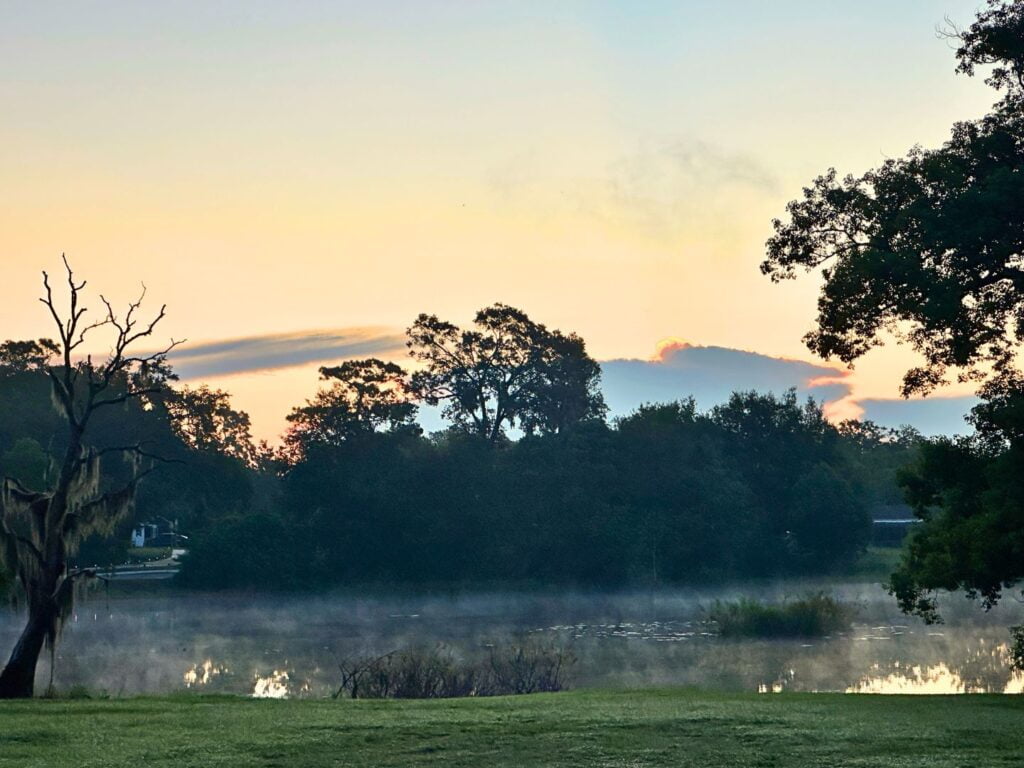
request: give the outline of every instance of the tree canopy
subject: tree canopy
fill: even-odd
[[[811,349],[824,357],[836,356],[849,364],[882,342],[887,331],[907,340],[924,358],[924,364],[906,372],[903,394],[930,392],[955,369],[963,379],[979,378],[991,370],[1001,373],[1013,366],[1024,329],[1024,106],[1024,45],[1021,34],[1024,3],[990,1],[989,7],[960,37],[958,70],[972,76],[979,65],[996,65],[987,81],[1003,93],[990,115],[954,124],[949,141],[937,149],[913,148],[906,156],[889,160],[862,175],[839,178],[834,168],[816,178],[788,208],[789,221],[776,220],[762,271],[776,281],[793,277],[798,269],[820,270],[825,282],[818,303],[817,327],[804,338]]]
[[[213,390],[204,385],[197,388],[183,387],[165,392],[164,400],[173,430],[180,440],[188,447],[197,451],[210,451],[235,458],[250,466],[256,463],[256,450],[251,433],[251,422],[247,413],[233,409],[230,400],[230,395],[222,390]]]
[[[475,431],[451,430],[427,436],[406,429],[367,432],[359,437],[321,445],[298,458],[282,477],[280,502],[260,514],[226,518],[196,536],[182,576],[188,584],[205,587],[326,587],[342,584],[572,584],[609,586],[706,581],[732,577],[824,573],[847,566],[862,552],[870,532],[871,477],[891,435],[880,430],[866,430],[855,439],[824,420],[817,405],[799,403],[793,391],[780,396],[747,392],[708,412],[699,412],[692,401],[646,406],[613,425],[593,419],[566,431],[529,435],[496,446]],[[228,549],[245,554],[228,558],[220,555]]]
[[[962,589],[991,608],[1003,590],[1024,578],[1024,486],[1024,381],[1018,356],[1024,333],[1024,1],[990,0],[970,28],[947,32],[959,42],[957,71],[972,77],[980,67],[989,70],[986,82],[1000,93],[989,115],[954,124],[949,141],[937,149],[916,148],[862,175],[840,178],[833,168],[813,181],[788,208],[788,221],[776,220],[762,271],[774,280],[793,278],[798,270],[820,270],[824,280],[818,303],[817,327],[804,338],[812,351],[852,363],[892,334],[910,343],[923,357],[923,364],[905,372],[902,394],[929,394],[955,371],[961,381],[979,381],[982,402],[972,411],[973,437],[922,442],[919,458],[899,478],[922,524],[912,536],[889,586],[903,610],[939,621],[934,591]]]
[[[52,358],[59,354],[59,349],[55,342],[49,339],[21,341],[8,340],[0,344],[0,376],[31,371],[41,371]]]
[[[524,311],[502,304],[495,304],[476,313],[473,329],[464,330],[433,315],[421,314],[408,330],[410,355],[423,366],[412,374],[409,391],[430,406],[443,405],[443,413],[457,428],[467,430],[493,443],[505,438],[507,429],[518,426],[526,432],[555,433],[581,421],[602,416],[605,408],[599,389],[600,367],[586,352],[584,341],[573,333],[567,335],[530,320]]]
[[[402,366],[374,358],[346,361],[338,366],[320,368],[321,379],[330,383],[330,387],[319,391],[305,406],[294,409],[288,417],[291,426],[285,437],[286,446],[295,457],[302,457],[313,447],[335,446],[346,440],[377,431],[418,430],[414,422],[418,408],[409,395],[408,377]]]

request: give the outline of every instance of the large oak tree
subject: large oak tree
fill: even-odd
[[[939,440],[925,447],[921,461],[903,477],[913,505],[926,524],[914,536],[891,586],[903,609],[937,620],[933,590],[962,588],[992,604],[1004,588],[1024,578],[1024,495],[1018,478],[1024,477],[1024,379],[1020,372],[1019,350],[1024,334],[1024,0],[990,0],[970,28],[947,33],[958,42],[958,71],[972,76],[980,66],[990,72],[986,81],[999,92],[999,100],[984,118],[954,124],[949,141],[934,150],[918,147],[859,176],[839,177],[834,169],[815,179],[788,208],[788,221],[776,220],[761,270],[775,280],[792,278],[799,270],[819,271],[824,279],[815,328],[804,338],[812,351],[851,363],[892,335],[907,342],[923,356],[923,363],[905,373],[903,394],[927,394],[955,373],[959,379],[980,381],[983,402],[973,413],[977,436],[963,441]]]
[[[508,428],[518,427],[528,433],[557,433],[578,422],[603,416],[606,409],[599,389],[600,367],[587,353],[583,339],[575,334],[562,334],[530,319],[525,312],[502,303],[478,311],[471,329],[462,329],[433,315],[421,314],[408,330],[410,355],[423,366],[412,375],[410,390],[430,406],[443,405],[443,413],[457,427],[494,443],[505,437]]]

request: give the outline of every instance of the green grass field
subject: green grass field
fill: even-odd
[[[416,701],[261,701],[224,697],[181,696],[114,700],[41,700],[0,704],[0,766],[148,766],[426,766],[662,766],[827,767],[842,766],[956,767],[1021,766],[1023,759],[1024,696],[907,697],[794,694],[765,695],[666,690],[635,692],[577,692],[511,698]]]
[[[853,566],[847,575],[854,580],[860,580],[874,582],[886,582],[899,564],[903,550],[898,547],[886,547],[870,546],[865,553]]]

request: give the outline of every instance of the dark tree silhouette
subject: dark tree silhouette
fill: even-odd
[[[185,387],[166,391],[164,399],[174,432],[188,448],[199,451],[210,451],[237,459],[247,466],[254,466],[257,462],[258,451],[251,434],[251,423],[249,415],[232,407],[229,394],[221,390],[211,390],[207,385],[196,388]]]
[[[797,269],[821,270],[825,280],[818,304],[817,328],[806,336],[807,346],[824,357],[836,356],[850,363],[881,342],[885,331],[901,335],[925,356],[925,364],[906,372],[903,394],[926,393],[945,381],[950,369],[959,370],[961,380],[978,379],[992,367],[998,374],[1013,366],[1024,328],[1024,142],[1024,1],[1008,2],[992,2],[969,29],[959,33],[959,71],[973,75],[976,65],[996,65],[988,82],[1002,91],[1002,98],[985,118],[955,124],[949,142],[937,149],[914,148],[903,158],[893,159],[859,177],[838,178],[834,169],[814,180],[801,199],[788,204],[789,222],[777,220],[762,271],[776,280],[793,277]]]
[[[526,393],[525,406],[519,416],[519,426],[528,434],[557,434],[580,422],[604,417],[607,411],[600,388],[601,369],[598,363],[587,354],[584,340],[576,334],[565,335],[556,331],[548,334],[546,340],[547,348],[541,351],[537,364],[539,384]]]
[[[971,76],[979,66],[992,67],[986,82],[1001,93],[991,112],[978,120],[957,123],[944,146],[930,150],[919,147],[859,177],[838,178],[834,169],[819,177],[788,207],[789,222],[777,221],[762,271],[776,281],[793,277],[798,269],[820,270],[825,280],[818,303],[817,327],[804,339],[814,352],[852,362],[878,344],[887,332],[906,339],[924,358],[924,364],[905,373],[902,394],[929,393],[956,370],[961,381],[981,381],[982,404],[972,412],[977,435],[963,440],[940,440],[924,444],[920,461],[901,478],[911,503],[924,523],[911,539],[889,586],[903,610],[937,621],[935,589],[963,589],[991,607],[1005,588],[1023,578],[1024,510],[1024,381],[1017,357],[1024,334],[1024,0],[991,0],[967,30],[950,29],[946,34],[959,41],[957,71]]]
[[[41,339],[37,341],[20,341],[8,340],[0,345],[0,375],[9,375],[13,373],[22,373],[42,370],[45,366],[59,351],[57,346],[51,339]]]
[[[458,427],[494,443],[504,438],[506,429],[520,425],[527,432],[557,432],[584,419],[603,415],[605,408],[598,387],[600,368],[587,354],[583,340],[574,334],[566,335],[531,320],[522,310],[497,303],[476,313],[473,330],[464,330],[433,315],[421,314],[408,330],[410,355],[425,366],[412,375],[411,390],[429,405],[444,404],[444,415]]]
[[[304,406],[294,409],[288,417],[291,426],[285,438],[287,449],[297,458],[304,456],[312,446],[335,446],[356,436],[372,432],[416,429],[414,422],[418,407],[410,398],[407,383],[407,375],[400,365],[372,358],[344,362],[340,366],[320,368],[321,378],[331,384],[330,388],[320,390],[315,397]]]
[[[89,324],[85,319],[87,309],[79,305],[86,282],[77,282],[65,258],[69,303],[66,315],[58,308],[47,273],[43,273],[45,295],[42,299],[58,328],[57,363],[42,362],[52,387],[53,404],[66,422],[66,446],[62,458],[53,470],[54,481],[49,489],[30,488],[14,478],[5,478],[0,493],[0,553],[15,576],[27,607],[27,623],[0,677],[0,698],[32,697],[37,663],[44,642],[54,647],[63,622],[73,606],[75,584],[91,572],[69,567],[68,561],[79,544],[91,534],[109,532],[130,510],[138,483],[153,467],[156,459],[139,444],[98,449],[86,443],[90,423],[98,412],[159,395],[166,377],[165,356],[176,343],[156,353],[136,353],[133,347],[149,338],[165,314],[165,307],[149,322],[138,320],[142,298],[130,304],[124,315],[118,315],[104,297],[105,316]],[[98,363],[89,356],[78,360],[78,350],[100,328],[112,332],[112,348],[106,360]],[[131,466],[130,478],[120,487],[104,488],[105,462],[120,457]]]

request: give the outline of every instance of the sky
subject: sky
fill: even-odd
[[[402,332],[421,311],[466,324],[477,309],[499,301],[520,307],[546,325],[581,334],[604,367],[607,397],[625,412],[643,400],[739,388],[795,386],[830,402],[834,416],[858,415],[949,432],[969,405],[966,389],[949,388],[927,404],[895,402],[900,375],[916,360],[907,349],[889,344],[850,370],[812,356],[800,341],[815,317],[816,277],[775,286],[758,272],[773,217],[820,171],[862,172],[916,144],[939,145],[955,120],[981,116],[994,98],[983,82],[954,75],[953,51],[934,31],[946,18],[967,25],[980,3],[955,0],[584,2],[120,2],[19,3],[0,0],[0,327],[0,339],[53,335],[39,297],[41,269],[59,270],[62,251],[96,291],[124,304],[145,284],[152,306],[169,305],[161,333],[188,342],[175,364],[187,379],[230,390],[262,438],[279,434],[287,412],[317,389],[317,367],[351,356],[403,357]]]

